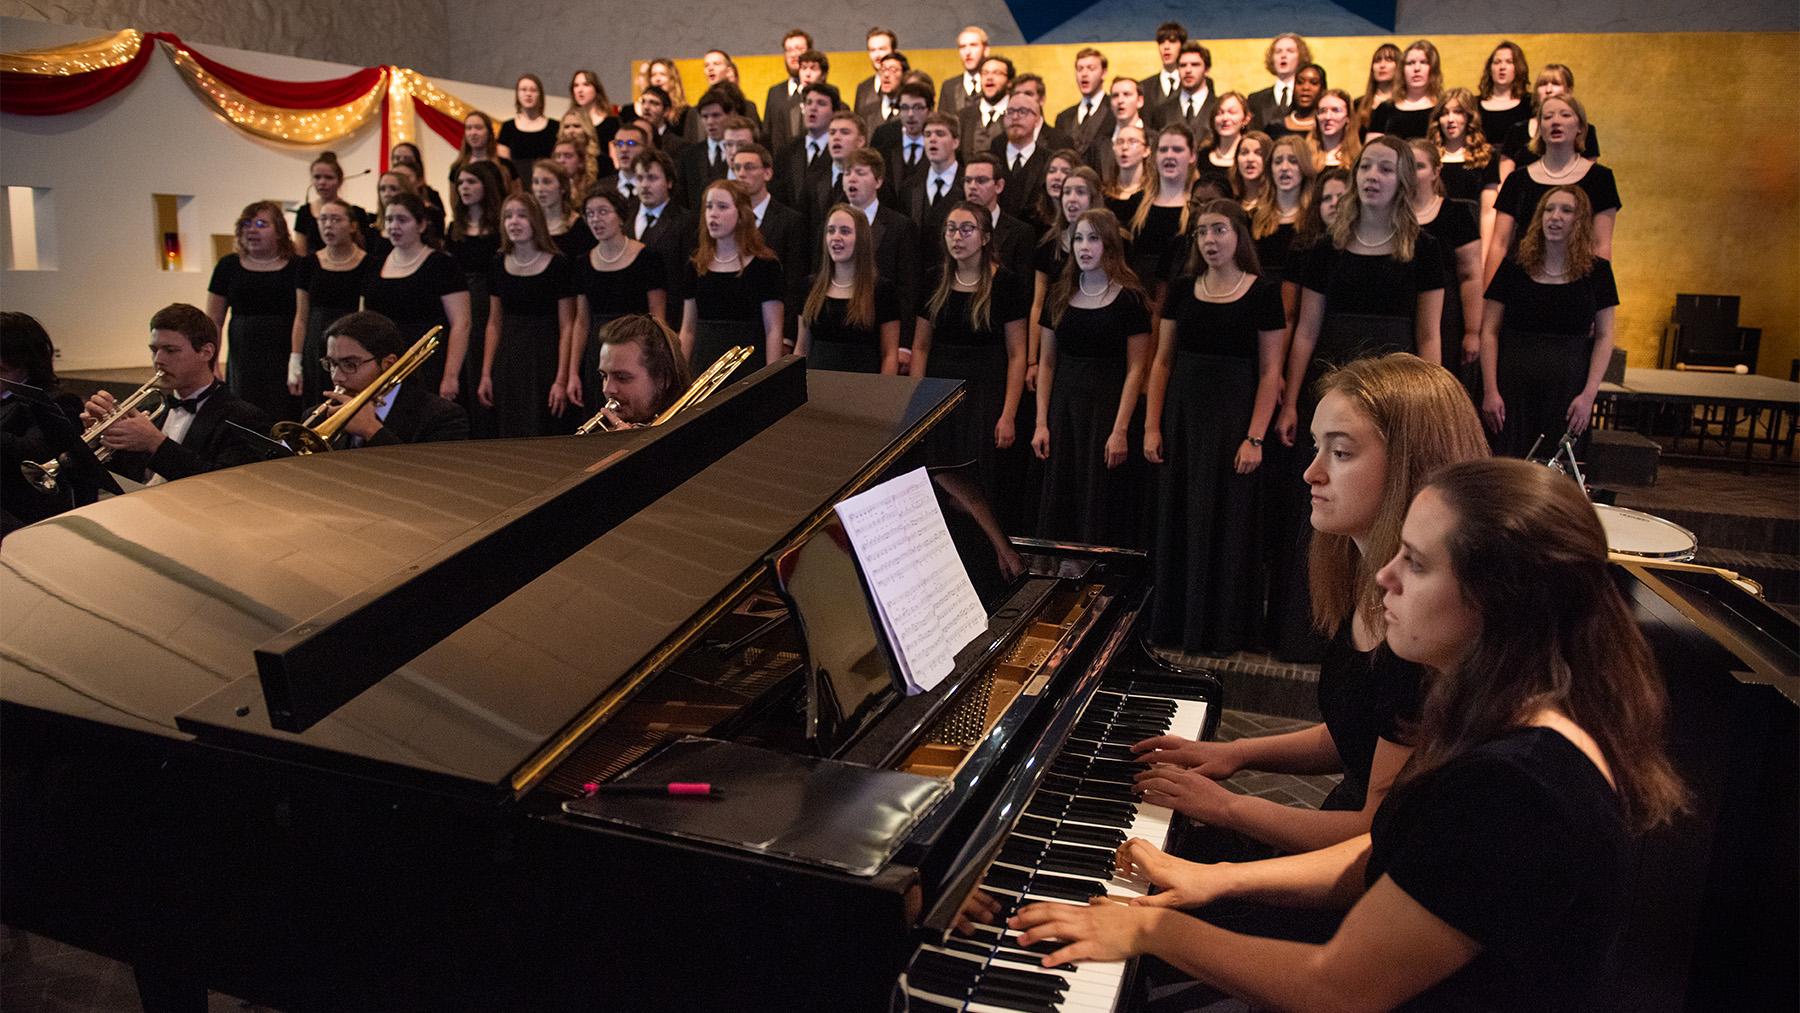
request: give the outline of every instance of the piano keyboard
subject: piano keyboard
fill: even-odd
[[[1167,732],[1196,738],[1205,726],[1208,703],[1174,678],[1131,678],[1105,681],[1090,701],[979,886],[1001,905],[997,925],[978,925],[972,937],[952,933],[942,944],[921,946],[899,981],[909,1011],[991,1013],[1078,1011],[1109,1013],[1117,1008],[1129,969],[1126,962],[1090,962],[1044,969],[1038,961],[1062,945],[1048,941],[1023,948],[1003,922],[1022,906],[1041,901],[1082,904],[1099,893],[1124,899],[1144,895],[1146,886],[1113,876],[1115,848],[1132,836],[1167,846],[1174,815],[1170,809],[1140,802],[1129,791],[1135,775],[1144,768],[1133,759],[1132,743]]]

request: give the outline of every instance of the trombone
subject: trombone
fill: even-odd
[[[647,425],[652,427],[664,424],[680,412],[697,405],[719,389],[730,375],[754,354],[751,346],[734,346],[700,374],[680,397]],[[587,435],[596,431],[608,432],[615,431],[605,417],[605,410],[616,410],[619,406],[615,399],[609,399],[602,410],[576,429],[575,435]]]
[[[340,406],[329,400],[317,407],[302,422],[286,421],[276,423],[271,432],[272,439],[287,444],[296,454],[305,455],[330,451],[333,443],[348,423],[363,407],[386,396],[435,353],[440,343],[438,336],[444,326],[435,326],[417,341],[369,386]],[[335,394],[343,392],[340,386],[333,389]]]
[[[141,405],[153,395],[158,399],[156,405],[146,412],[153,423],[168,409],[168,396],[158,387],[167,374],[159,367],[149,381],[116,405],[114,410],[92,424],[81,436],[81,441],[91,449],[96,460],[103,464],[111,459],[114,452],[102,444],[101,439],[106,431],[133,412],[139,410]],[[52,494],[58,492],[60,472],[71,463],[68,454],[64,453],[51,460],[42,462],[22,462],[21,471],[26,480],[41,493]]]

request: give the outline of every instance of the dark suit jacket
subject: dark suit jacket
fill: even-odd
[[[925,166],[910,179],[900,193],[896,206],[919,226],[920,262],[927,271],[934,268],[942,258],[944,250],[942,230],[944,222],[951,207],[963,197],[963,174],[960,162],[950,188],[934,208],[931,203],[928,189],[929,165]]]
[[[909,348],[914,328],[914,319],[921,304],[919,244],[918,226],[884,197],[881,202],[871,226],[871,236],[875,245],[877,276],[892,285],[900,303],[902,344]]]
[[[52,390],[45,392],[53,398],[54,404],[30,403],[21,395],[0,400],[0,535],[94,500],[97,494],[92,482],[76,482],[73,468],[64,467],[59,474],[59,491],[55,494],[41,493],[27,481],[20,469],[25,462],[40,463],[54,459],[78,441],[83,428],[79,420],[82,405],[78,398]]]
[[[795,335],[799,309],[804,302],[806,281],[811,272],[818,239],[807,231],[805,221],[800,213],[772,198],[758,230],[782,263],[786,311],[784,327],[790,336]]]
[[[872,74],[858,83],[854,91],[853,108],[860,114],[878,92],[878,81],[876,76]]]
[[[1110,102],[1102,96],[1097,107],[1091,112],[1086,121],[1077,124],[1078,103],[1072,105],[1057,115],[1054,125],[1056,129],[1070,138],[1076,150],[1081,153],[1086,164],[1099,170],[1098,151],[1096,147],[1097,139],[1103,139],[1110,148],[1110,137],[1115,121]]]
[[[721,149],[721,162],[716,169],[709,162],[709,142],[702,140],[683,147],[677,156],[680,202],[690,209],[699,209],[704,189],[713,180],[726,178],[727,168],[723,161],[723,153]]]
[[[896,192],[904,191],[906,185],[913,176],[923,173],[927,164],[921,138],[917,164],[909,170],[905,162],[905,138],[903,129],[897,118],[883,123],[871,138],[871,146],[882,154],[888,168],[888,179],[894,183]]]
[[[973,94],[967,91],[963,73],[959,71],[941,84],[936,109],[959,117],[962,110],[971,100]]]
[[[803,133],[793,137],[775,153],[774,173],[769,187],[776,200],[793,209],[805,212],[811,181],[816,180],[821,171],[829,173],[830,158],[823,150],[815,161],[808,163],[806,137]]]
[[[1272,85],[1249,95],[1247,99],[1250,110],[1255,118],[1254,129],[1266,131],[1269,126],[1284,119],[1290,110],[1288,106],[1280,105],[1275,98],[1275,89]],[[1290,97],[1293,88],[1290,84]]]
[[[993,241],[999,262],[1023,279],[1032,277],[1032,262],[1037,242],[1041,238],[1034,226],[1017,217],[1008,214],[1003,211],[993,229]]]
[[[235,423],[258,433],[267,434],[272,424],[258,408],[235,395],[229,388],[221,384],[202,403],[183,441],[167,440],[152,454],[129,453],[115,455],[107,466],[116,473],[140,481],[147,480],[151,471],[170,481],[210,471],[264,459],[263,449],[235,432],[228,423]]]
[[[1000,203],[1003,213],[1021,218],[1030,218],[1030,209],[1036,204],[1039,193],[1043,190],[1046,171],[1052,149],[1045,145],[1041,134],[1040,139],[1031,156],[1016,172],[1008,167],[1005,186],[1000,195]],[[1006,156],[1003,138],[996,153],[1004,160]]]
[[[1199,109],[1191,116],[1183,117],[1179,92],[1161,103],[1156,109],[1155,128],[1160,128],[1176,122],[1185,122],[1195,134],[1198,143],[1205,144],[1212,133],[1211,125],[1213,113],[1217,106],[1218,94],[1210,89]],[[1148,125],[1152,122],[1147,114],[1144,119]]]
[[[466,411],[462,406],[438,396],[416,383],[403,381],[381,427],[367,442],[365,446],[383,446],[470,439],[470,429]]]
[[[990,150],[994,137],[1001,137],[1004,144],[1004,117],[998,117],[991,126],[982,123],[979,100],[971,99],[961,110],[959,161],[965,162],[976,153]]]
[[[1140,92],[1144,99],[1143,111],[1146,113],[1160,106],[1173,92],[1164,91],[1160,72],[1140,80]],[[1146,122],[1150,123],[1147,115]]]
[[[678,328],[681,322],[682,310],[684,266],[692,255],[697,245],[698,216],[670,201],[653,224],[637,239],[658,252],[668,273],[668,321],[671,327]],[[635,222],[642,201],[634,199],[627,205],[627,226]]]
[[[768,145],[771,151],[779,151],[793,136],[789,116],[790,110],[798,109],[798,92],[790,99],[788,92],[788,79],[784,79],[769,88],[763,107],[763,123]]]
[[[877,92],[872,94],[865,100],[860,99],[854,111],[861,117],[873,146],[873,135],[887,123],[898,123],[898,112],[896,108],[891,116],[885,118],[881,114],[880,94]]]

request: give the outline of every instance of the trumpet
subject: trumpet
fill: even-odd
[[[351,419],[364,407],[385,397],[435,353],[440,344],[438,335],[444,328],[440,325],[434,327],[417,341],[372,383],[341,406],[329,400],[317,407],[302,422],[284,421],[273,426],[271,437],[290,446],[297,454],[306,455],[331,451],[333,443]],[[334,393],[343,393],[342,386],[334,388]]]
[[[656,426],[663,424],[680,412],[700,403],[721,387],[729,376],[754,354],[750,346],[736,346],[729,350],[699,375],[681,396],[647,425]],[[577,428],[574,435],[587,435],[596,431],[609,432],[615,431],[604,415],[606,410],[617,410],[619,403],[614,399],[609,399],[601,411]]]
[[[575,430],[574,435],[587,435],[596,431],[608,432],[614,431],[612,425],[606,417],[605,411],[617,411],[621,404],[614,398],[609,398],[601,410]]]
[[[114,452],[102,444],[101,439],[106,431],[133,412],[138,411],[143,403],[154,395],[158,399],[155,406],[146,411],[153,423],[167,411],[168,398],[159,386],[166,374],[164,370],[158,368],[149,381],[116,405],[115,409],[92,424],[81,436],[81,441],[92,449],[95,459],[104,464],[112,458]],[[51,460],[43,462],[22,462],[21,473],[33,487],[46,494],[55,494],[59,489],[59,476],[61,471],[71,463],[68,454],[64,453]]]

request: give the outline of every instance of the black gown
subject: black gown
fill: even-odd
[[[1498,187],[1500,183],[1499,170],[1499,153],[1493,150],[1486,165],[1477,167],[1465,162],[1444,162],[1441,167],[1440,178],[1447,198],[1479,203],[1483,190],[1490,186]]]
[[[1260,371],[1260,331],[1283,331],[1286,324],[1279,283],[1260,276],[1232,303],[1213,303],[1195,297],[1195,278],[1186,275],[1171,285],[1163,317],[1176,323],[1176,350],[1160,423],[1165,463],[1153,466],[1155,505],[1151,557],[1155,591],[1151,608],[1151,640],[1187,651],[1227,653],[1254,646],[1259,639],[1264,583],[1260,545],[1260,475],[1236,473],[1235,457],[1246,435],[1252,435],[1251,424]]]
[[[589,328],[579,365],[584,405],[591,413],[603,405],[598,367],[601,330],[614,319],[625,314],[649,314],[649,292],[665,291],[665,300],[670,298],[666,291],[666,268],[659,253],[650,247],[642,247],[632,260],[613,270],[598,270],[593,266],[591,253],[574,261],[574,285],[578,296],[585,296],[588,302]]]
[[[584,222],[576,220],[567,231],[551,237],[559,252],[572,264],[577,262],[597,245],[597,241]]]
[[[765,348],[766,336],[762,308],[765,302],[782,302],[784,281],[779,262],[771,258],[752,258],[739,272],[708,271],[704,274],[697,273],[691,260],[683,263],[683,299],[695,299],[696,315],[693,346],[689,356],[691,368],[697,376],[735,345],[747,345],[760,352]],[[733,382],[749,375],[752,370],[740,369],[733,374]]]
[[[1478,212],[1465,203],[1445,198],[1433,220],[1420,227],[1436,239],[1443,263],[1444,295],[1440,326],[1440,350],[1442,364],[1452,373],[1462,376],[1465,372],[1461,354],[1461,345],[1467,314],[1457,273],[1457,250],[1470,243],[1479,244],[1480,236]]]
[[[1297,227],[1295,222],[1278,223],[1275,230],[1267,235],[1254,240],[1261,270],[1260,277],[1277,282],[1298,280],[1294,275],[1298,273],[1296,269],[1299,258],[1294,254],[1293,245]]]
[[[1103,452],[1114,427],[1128,367],[1128,338],[1150,332],[1149,312],[1141,297],[1125,290],[1105,306],[1093,309],[1067,307],[1060,320],[1050,320],[1048,305],[1040,324],[1054,332],[1055,362],[1046,421],[1051,441],[1040,502],[1039,533],[1040,537],[1140,549],[1145,543],[1141,401],[1127,427],[1125,462],[1108,470]]]
[[[227,335],[229,354],[226,376],[233,392],[275,421],[298,419],[301,400],[289,392],[286,379],[296,312],[296,291],[304,283],[305,271],[301,257],[290,257],[278,271],[255,271],[244,268],[235,252],[219,259],[209,282],[208,293],[225,297],[228,314]]]
[[[1033,292],[1019,276],[1003,267],[993,276],[987,327],[971,328],[969,313],[970,293],[951,290],[941,310],[931,319],[932,331],[926,375],[964,381],[965,401],[927,437],[927,454],[931,464],[947,466],[976,461],[976,476],[1002,516],[1002,524],[1011,534],[1020,532],[1017,502],[1020,490],[1012,483],[1002,481],[1001,453],[995,445],[994,430],[1005,406],[1008,358],[1005,334],[1008,323],[1028,320]],[[1030,441],[1031,431],[1015,428],[1015,448]]]
[[[1485,296],[1505,307],[1497,349],[1496,383],[1505,405],[1505,426],[1491,441],[1495,454],[1523,457],[1540,434],[1550,448],[1567,427],[1567,407],[1586,385],[1594,341],[1592,329],[1598,311],[1620,304],[1610,261],[1597,257],[1589,274],[1562,284],[1539,284],[1511,259],[1501,265]]]
[[[1214,163],[1211,156],[1215,149],[1210,146],[1203,146],[1198,153],[1196,164],[1198,174],[1197,183],[1202,181],[1209,182],[1217,186],[1224,197],[1231,198],[1233,194],[1231,182],[1231,164],[1222,166]]]
[[[1526,166],[1521,166],[1506,177],[1496,201],[1496,212],[1512,215],[1514,225],[1507,257],[1516,257],[1519,245],[1543,196],[1558,184],[1544,184],[1532,178]],[[1621,210],[1622,203],[1614,174],[1610,168],[1594,162],[1582,177],[1573,183],[1588,196],[1593,215]]]
[[[498,347],[491,375],[497,435],[503,438],[552,435],[573,430],[571,412],[559,418],[551,414],[547,398],[561,365],[559,300],[575,296],[573,273],[566,258],[554,253],[545,267],[535,275],[515,275],[506,270],[504,254],[496,257],[490,266],[488,285],[492,297],[499,300],[502,313]]]
[[[1538,155],[1529,149],[1532,138],[1529,127],[1531,116],[1527,115],[1514,126],[1507,135],[1497,141],[1492,133],[1488,135],[1489,140],[1497,144],[1505,156],[1515,161],[1515,171],[1539,159]],[[1597,127],[1589,123],[1586,143],[1581,154],[1590,159],[1598,159],[1601,153]]]
[[[1340,759],[1344,778],[1321,805],[1324,810],[1358,811],[1364,808],[1378,740],[1383,739],[1401,745],[1413,745],[1409,730],[1418,723],[1424,695],[1422,666],[1397,657],[1384,641],[1368,652],[1356,649],[1349,618],[1344,619],[1332,637],[1321,662],[1317,692],[1318,707]]]
[[[444,326],[439,350],[410,375],[408,382],[418,384],[431,393],[440,389],[449,347],[449,323],[442,300],[453,292],[467,292],[467,283],[455,260],[441,251],[432,250],[405,278],[382,278],[380,272],[386,257],[369,268],[364,291],[364,308],[381,313],[393,321],[409,347],[434,326]]]
[[[1506,141],[1532,117],[1533,101],[1529,98],[1523,98],[1510,109],[1495,111],[1478,105],[1483,135],[1494,150],[1494,162],[1498,161]]]
[[[498,143],[506,146],[510,153],[509,159],[516,179],[528,190],[533,166],[536,160],[549,158],[553,155],[558,129],[557,121],[551,117],[541,130],[526,132],[517,127],[516,120],[509,119],[502,124],[498,132]]]
[[[1391,134],[1407,140],[1423,138],[1427,136],[1432,107],[1412,110],[1400,110],[1391,100],[1382,103],[1371,110],[1367,127],[1367,134]]]
[[[1147,289],[1166,276],[1170,263],[1176,256],[1182,234],[1181,222],[1183,207],[1164,207],[1152,205],[1148,210],[1143,226],[1132,236],[1126,259]],[[1129,229],[1130,219],[1121,219],[1122,224]],[[1185,256],[1185,249],[1178,255]]]
[[[462,236],[450,239],[443,249],[455,260],[470,294],[470,330],[467,353],[461,373],[458,402],[463,405],[468,416],[472,438],[491,438],[497,435],[497,422],[491,409],[481,405],[476,395],[484,353],[490,305],[489,268],[500,250],[501,238],[497,232],[474,236]]]
[[[850,372],[880,373],[882,364],[882,349],[880,335],[883,324],[900,320],[900,309],[893,286],[884,281],[876,285],[874,303],[875,319],[871,326],[854,327],[844,321],[849,299],[826,298],[818,316],[810,325],[809,368]]]
[[[359,309],[368,273],[378,261],[374,255],[366,255],[352,268],[340,270],[326,267],[314,253],[306,258],[305,287],[309,296],[309,312],[302,350],[303,406],[309,409],[322,401],[324,390],[330,389],[330,378],[317,365],[326,352],[325,328],[338,319]]]
[[[325,245],[319,230],[315,215],[310,206],[310,202],[302,202],[295,212],[294,235],[306,237],[308,252],[315,252]],[[372,236],[374,219],[372,214],[359,206],[351,205],[350,214],[364,237]]]

